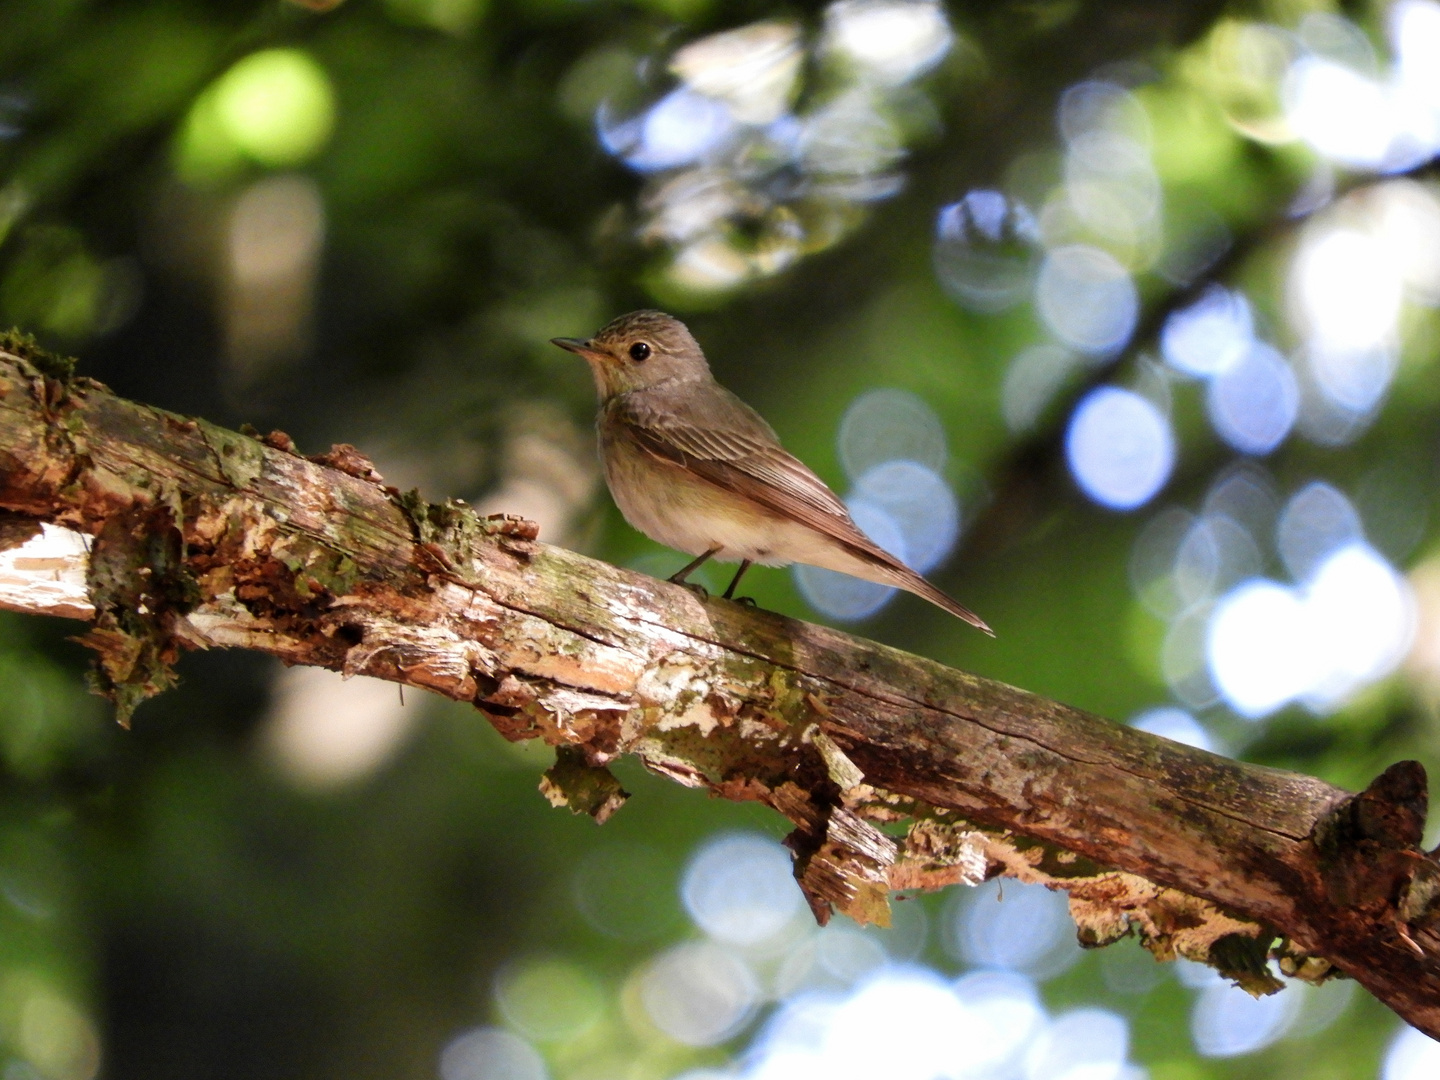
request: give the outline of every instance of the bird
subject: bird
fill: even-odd
[[[915,593],[993,637],[985,621],[879,546],[856,525],[843,501],[805,464],[784,449],[775,431],[756,411],[715,380],[700,345],[682,321],[657,310],[640,310],[615,318],[589,339],[553,338],[552,343],[587,360],[600,401],[597,421],[599,452],[608,486],[625,520],[652,540],[695,558],[668,580],[695,588],[686,578],[709,559],[740,564],[723,597],[730,600],[750,565],[781,566],[801,562]]]

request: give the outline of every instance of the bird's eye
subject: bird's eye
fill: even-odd
[[[641,341],[637,341],[630,346],[629,350],[629,355],[635,362],[643,362],[651,355],[652,349],[648,343]]]

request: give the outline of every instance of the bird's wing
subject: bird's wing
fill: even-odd
[[[901,585],[988,633],[993,633],[985,622],[872,541],[853,521],[844,503],[812,470],[782,447],[775,432],[761,416],[718,383],[680,388],[660,387],[612,398],[606,408],[628,439],[655,458],[685,468],[689,473],[787,520],[795,520],[835,540],[857,556],[886,568]]]
[[[627,395],[610,406],[629,437],[652,456],[682,467],[726,491],[745,498],[785,518],[797,520],[840,541],[884,554],[855,526],[844,503],[805,464],[782,448],[772,428],[753,409],[714,383],[702,393]]]

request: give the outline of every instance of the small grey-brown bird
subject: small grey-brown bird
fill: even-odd
[[[591,366],[600,400],[598,427],[600,453],[609,489],[627,522],[652,539],[696,558],[668,580],[685,585],[687,576],[708,559],[741,563],[723,597],[730,598],[751,563],[781,567],[797,561],[913,592],[993,636],[988,624],[873,542],[855,524],[844,503],[809,468],[783,448],[775,432],[759,414],[714,380],[701,348],[683,323],[659,311],[641,310],[617,318],[588,340],[554,338],[553,344],[582,356]]]

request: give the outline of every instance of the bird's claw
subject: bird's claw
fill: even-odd
[[[679,585],[688,590],[698,598],[704,600],[708,599],[710,595],[709,591],[702,585],[697,582],[685,581],[676,581],[674,578],[668,579],[671,583]]]
[[[730,598],[736,603],[747,607],[754,608],[758,607],[757,601],[752,597],[745,596],[735,597]]]

